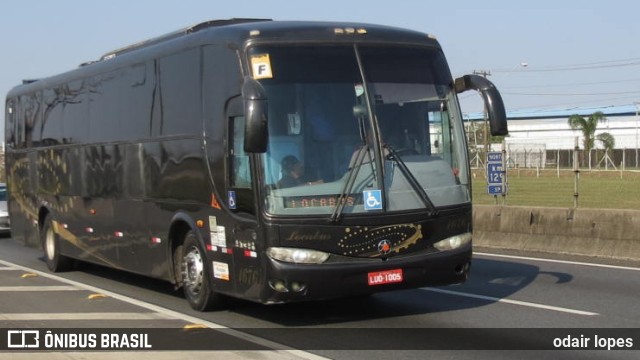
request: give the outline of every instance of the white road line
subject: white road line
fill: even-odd
[[[16,268],[10,267],[0,267],[0,271],[18,271],[21,270]]]
[[[582,262],[569,261],[552,259],[538,258],[507,255],[487,253],[478,252],[474,252],[473,255],[478,255],[491,257],[506,258],[535,261],[557,263],[575,265],[589,266],[594,267],[598,267],[623,270],[640,271],[640,267],[630,267],[620,266],[601,264]]]
[[[158,320],[175,319],[164,314],[156,313],[150,313],[120,312],[113,313],[107,312],[95,312],[91,313],[8,313],[0,314],[0,320],[22,321],[35,320],[41,321],[60,320]]]
[[[64,285],[62,286],[0,286],[0,292],[25,292],[32,291],[36,292],[53,291],[84,291],[84,289],[79,288],[75,286]]]
[[[481,295],[434,288],[420,288],[422,290],[458,296],[497,302],[542,309],[587,316],[594,316],[601,315],[598,313],[590,312],[566,308],[547,305],[534,303],[515,300],[505,299]]]
[[[115,299],[147,309],[159,313],[164,314],[171,318],[177,319],[196,324],[200,324],[238,338],[263,346],[270,348],[287,357],[294,357],[311,360],[325,360],[326,358],[312,353],[294,349],[288,346],[281,344],[230,328],[223,325],[212,322],[148,303],[100,288],[88,285],[51,274],[2,260],[0,260],[0,264],[16,268],[65,283],[90,291],[103,294]]]

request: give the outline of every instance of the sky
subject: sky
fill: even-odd
[[[0,18],[0,93],[4,99],[9,90],[24,79],[42,78],[70,70],[89,60],[95,60],[109,51],[183,28],[207,20],[240,17],[267,18],[279,20],[353,21],[403,27],[435,35],[442,46],[454,77],[477,72],[489,72],[488,78],[499,88],[508,111],[541,110],[640,104],[640,2],[632,0],[541,0],[531,1],[485,0],[481,1],[379,0],[262,0],[185,0],[175,1],[153,0],[111,0],[107,1],[67,0],[30,0],[3,2]],[[482,112],[482,101],[476,92],[460,94],[463,113]],[[0,123],[4,125],[4,109],[0,114]]]

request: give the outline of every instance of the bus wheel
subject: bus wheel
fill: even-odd
[[[183,254],[181,268],[181,274],[185,296],[192,308],[199,311],[204,311],[209,310],[220,305],[222,301],[222,295],[216,293],[212,290],[210,273],[207,265],[205,253],[194,233],[191,231],[187,233],[183,246]]]
[[[51,216],[47,216],[44,225],[43,230],[41,233],[41,241],[45,256],[46,264],[50,271],[55,272],[61,272],[70,270],[73,264],[72,259],[60,254],[60,240],[58,235],[54,232],[53,225],[53,221],[51,220]]]

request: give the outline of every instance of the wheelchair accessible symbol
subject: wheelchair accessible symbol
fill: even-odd
[[[235,191],[228,191],[228,205],[229,209],[233,209],[232,210],[237,208],[236,199],[236,195]]]
[[[382,201],[381,190],[366,190],[368,191],[363,191],[364,205],[365,210],[382,210]]]

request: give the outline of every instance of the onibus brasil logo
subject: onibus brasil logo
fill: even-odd
[[[7,348],[10,349],[115,349],[148,349],[153,347],[149,342],[149,335],[141,333],[55,333],[49,330],[45,331],[43,336],[40,330],[7,330]]]

